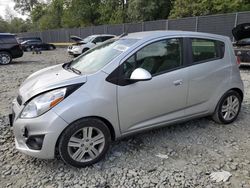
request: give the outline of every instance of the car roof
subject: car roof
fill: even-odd
[[[0,33],[0,35],[5,36],[16,36],[14,34],[8,33]]]
[[[123,37],[121,38],[125,38],[142,39],[151,39],[163,37],[172,36],[184,36],[201,37],[209,37],[213,38],[224,39],[229,38],[225,36],[208,33],[197,32],[185,31],[180,31],[170,30],[172,31],[166,30],[160,30],[158,31],[148,31],[144,32],[130,33],[126,35]]]
[[[97,35],[89,35],[92,37],[107,36],[114,36],[116,35],[106,34],[99,34]]]
[[[39,40],[34,40],[36,39],[32,40],[25,40],[20,43],[23,44],[29,42],[42,42]]]

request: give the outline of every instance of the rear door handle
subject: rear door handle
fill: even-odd
[[[183,84],[183,80],[177,80],[172,83],[176,86],[182,85]]]

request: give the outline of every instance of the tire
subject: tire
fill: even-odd
[[[49,50],[54,50],[55,48],[56,47],[50,46],[49,45]]]
[[[231,123],[236,120],[240,111],[241,107],[242,99],[239,93],[233,90],[231,90],[229,91],[223,95],[218,104],[212,117],[213,120],[218,123],[223,124],[227,124]]]
[[[0,63],[1,65],[5,65],[9,64],[12,60],[12,57],[10,53],[3,51],[1,51],[0,54]]]
[[[59,142],[58,148],[61,159],[66,163],[72,166],[77,167],[85,167],[93,164],[101,160],[104,156],[108,150],[111,142],[111,135],[109,130],[105,123],[100,120],[96,118],[85,118],[87,119],[82,119],[72,123],[62,134],[60,137]],[[96,137],[96,141],[92,140]]]

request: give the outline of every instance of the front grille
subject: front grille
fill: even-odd
[[[22,99],[20,95],[17,96],[17,101],[19,105],[22,105]]]

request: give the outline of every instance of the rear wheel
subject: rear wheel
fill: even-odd
[[[54,50],[55,48],[53,46],[49,46],[49,50]]]
[[[0,64],[4,65],[8,64],[12,61],[12,57],[10,53],[6,52],[0,52]]]
[[[78,167],[84,167],[95,163],[102,159],[107,151],[109,147],[111,140],[111,136],[108,127],[101,120],[94,118],[88,118],[86,119],[82,119],[75,122],[70,125],[62,134],[59,141],[59,152],[62,159],[67,163],[73,166]]]
[[[238,116],[239,113],[241,108],[242,99],[239,93],[233,90],[230,90],[222,97],[218,104],[214,113],[212,117],[214,121],[218,122],[217,123],[226,124],[233,123],[231,122],[235,121]]]

